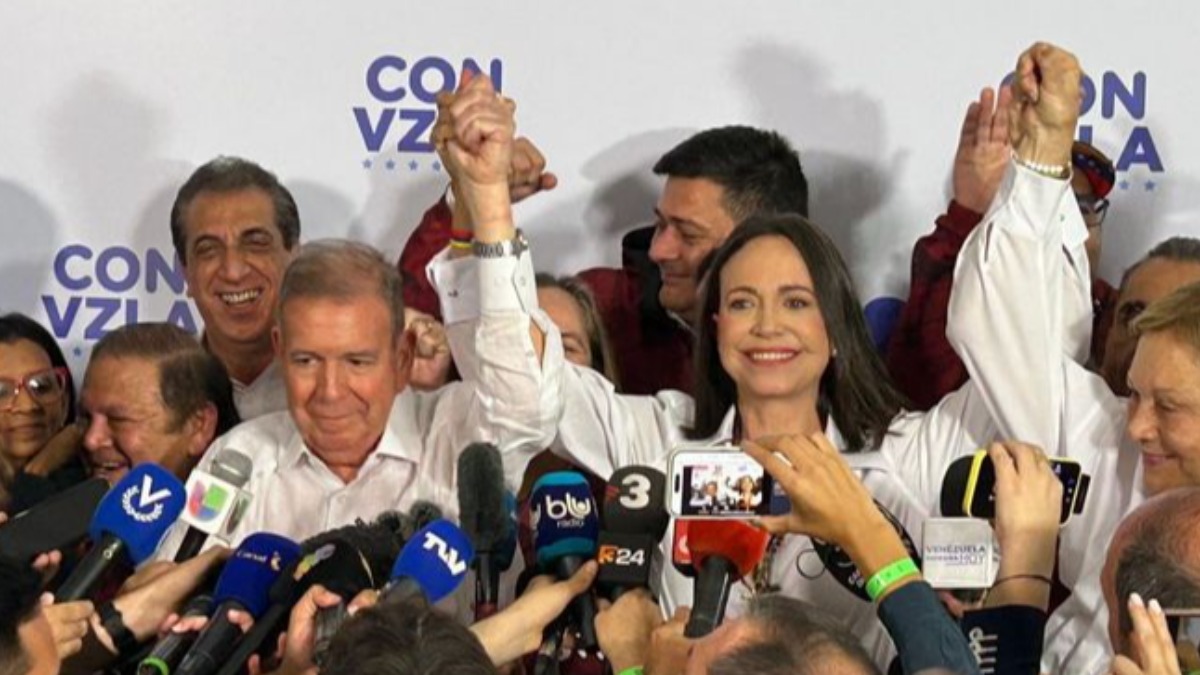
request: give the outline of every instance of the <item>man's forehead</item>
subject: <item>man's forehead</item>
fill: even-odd
[[[669,177],[666,182],[656,208],[658,215],[664,218],[690,222],[705,227],[714,227],[722,222],[732,220],[732,215],[728,212],[725,202],[725,188],[710,179],[699,178]]]
[[[1174,260],[1162,258],[1151,258],[1139,265],[1132,273],[1121,298],[1121,302],[1144,302],[1151,303],[1181,287],[1200,279],[1200,262]]]
[[[159,369],[156,360],[133,357],[103,357],[91,359],[85,372],[80,398],[84,406],[89,403],[98,404],[112,402],[161,401],[159,386]]]
[[[274,202],[268,192],[259,187],[250,186],[228,190],[203,190],[197,193],[184,211],[184,226],[190,238],[194,238],[214,228],[226,228],[232,225],[240,232],[257,229],[262,229],[271,233],[278,233],[277,217]],[[208,219],[199,222],[199,209],[203,209]]]

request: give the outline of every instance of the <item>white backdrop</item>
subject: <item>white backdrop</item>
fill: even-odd
[[[169,320],[198,328],[173,263],[167,220],[175,189],[194,167],[220,153],[245,155],[278,173],[300,203],[304,237],[353,236],[376,244],[393,256],[445,183],[432,153],[407,138],[433,116],[428,92],[455,80],[466,58],[499,73],[504,92],[518,100],[519,128],[544,150],[562,186],[518,207],[517,215],[536,246],[539,267],[560,272],[619,262],[618,237],[629,228],[649,221],[659,184],[648,169],[661,153],[698,129],[734,122],[779,129],[798,147],[811,182],[813,217],[833,235],[852,266],[865,299],[905,293],[911,244],[946,206],[949,167],[962,111],[981,86],[998,84],[1022,48],[1036,39],[1052,40],[1077,52],[1094,86],[1080,125],[1121,168],[1106,228],[1102,274],[1111,279],[1152,244],[1170,234],[1200,235],[1200,145],[1194,70],[1200,10],[1189,3],[1011,1],[989,5],[941,0],[812,2],[684,0],[651,3],[449,0],[427,3],[370,1],[174,2],[9,0],[0,4],[0,309],[26,311],[54,328],[77,366],[102,332],[128,320]]]

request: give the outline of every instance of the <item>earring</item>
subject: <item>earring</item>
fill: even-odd
[[[831,354],[831,358],[837,358],[838,354],[838,350],[836,347],[832,349]]]

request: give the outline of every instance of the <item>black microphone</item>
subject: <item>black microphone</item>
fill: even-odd
[[[153,464],[143,464],[133,468],[102,499],[93,518],[89,533],[94,545],[55,593],[56,602],[69,602],[87,598],[109,570],[125,565],[136,565],[150,557],[169,528],[175,521],[183,507],[184,495],[181,482],[164,469]]]
[[[196,640],[199,633],[194,630],[180,633],[172,632],[157,642],[148,656],[140,662],[136,675],[170,675],[182,660]],[[191,599],[185,606],[180,615],[181,619],[199,616],[209,616],[213,608],[213,596],[205,594]]]
[[[733,583],[751,573],[764,557],[770,538],[767,533],[738,520],[692,520],[688,527],[689,548],[696,571],[692,612],[685,629],[685,637],[698,638],[709,634],[722,622]]]
[[[604,527],[599,534],[597,559],[600,567],[596,582],[597,588],[613,602],[628,589],[649,587],[655,553],[669,523],[669,515],[665,507],[666,476],[661,472],[645,466],[627,466],[613,473],[606,487],[604,509]]]
[[[179,519],[189,526],[174,559],[176,563],[183,562],[196,556],[201,550],[210,535],[231,531],[236,525],[236,520],[244,513],[250,497],[242,488],[250,479],[254,465],[247,455],[233,448],[224,448],[216,456],[208,472],[196,468],[189,474],[186,485],[187,505]]]
[[[502,460],[498,449],[490,443],[474,443],[467,447],[458,460],[458,494],[460,525],[473,545],[476,555],[474,568],[476,576],[474,611],[475,620],[479,621],[496,613],[499,600],[499,581],[502,565],[498,553],[510,539],[515,529],[506,498]],[[511,564],[512,556],[510,552],[506,561]]]

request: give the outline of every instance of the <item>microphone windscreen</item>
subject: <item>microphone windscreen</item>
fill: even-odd
[[[100,503],[109,491],[108,483],[102,478],[91,478],[49,497],[31,508],[13,516],[8,522],[0,526],[0,552],[9,557],[19,560],[29,560],[44,552],[73,547],[87,537],[90,523]]]
[[[217,478],[239,488],[243,487],[249,480],[253,471],[253,463],[249,456],[234,448],[225,447],[216,456],[210,467],[210,473]]]
[[[344,539],[334,538],[315,543],[310,539],[304,545],[302,555],[292,573],[294,578],[299,581],[303,589],[296,594],[296,599],[314,584],[320,584],[333,592],[343,596],[347,603],[355,595],[363,590],[375,587],[375,579],[369,563],[361,551]]]
[[[535,484],[531,492],[530,522],[533,533],[533,544],[538,565],[543,569],[550,569],[557,560],[566,556],[594,557],[599,529],[599,519],[589,486],[585,478],[577,472],[564,471],[545,474]]]
[[[729,559],[737,569],[739,578],[751,573],[765,555],[771,536],[766,532],[738,520],[690,520],[688,527],[688,545],[695,569],[700,569],[705,559],[711,556],[717,556]]]
[[[672,564],[679,573],[686,577],[695,577],[695,570],[688,542],[688,526],[689,520],[675,519],[672,525]]]
[[[604,509],[604,526],[607,531],[624,533],[648,535],[659,541],[664,535],[669,521],[669,515],[665,506],[666,478],[662,472],[643,466],[626,466],[614,472],[606,486]]]
[[[494,445],[487,443],[473,443],[464,450],[457,463],[458,481],[457,491],[459,507],[459,520],[462,528],[478,552],[493,552],[508,538],[511,520],[505,504],[505,489],[503,465],[499,451]]]
[[[475,553],[465,533],[447,520],[439,520],[431,523],[415,534],[404,547],[392,568],[391,577],[392,582],[408,579],[415,581],[421,588],[430,604],[434,604],[452,592],[464,579],[474,558]]]
[[[444,514],[442,510],[438,505],[428,501],[415,501],[409,511],[409,514],[413,530],[406,533],[405,541],[413,537],[416,532],[426,527],[434,522],[444,518]]]
[[[272,533],[260,532],[247,536],[226,564],[218,580],[214,593],[214,603],[218,605],[230,600],[238,602],[255,618],[260,617],[270,603],[269,590],[281,573],[299,556],[300,546],[289,539]]]
[[[399,523],[399,519],[391,517],[377,520],[370,524],[359,521],[355,524],[341,527],[315,535],[304,542],[305,551],[312,551],[327,543],[336,541],[344,543],[356,549],[366,563],[373,578],[382,580],[386,578],[391,567],[405,542],[401,532],[392,527]]]
[[[185,498],[184,486],[176,477],[159,466],[147,463],[133,467],[105,496],[98,506],[89,528],[89,536],[97,543],[107,532],[123,542],[130,559],[135,565],[143,562],[153,554],[166,532],[179,516],[183,509]]]
[[[963,506],[968,481],[974,458],[971,454],[954,460],[948,467],[943,480],[940,496],[940,507],[941,515],[945,517],[966,517]]]

